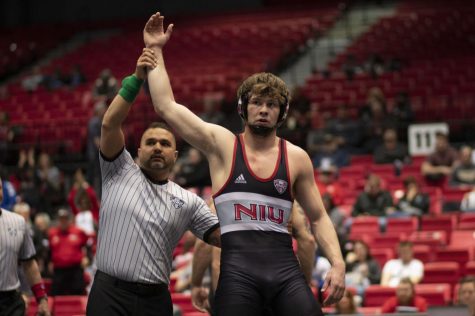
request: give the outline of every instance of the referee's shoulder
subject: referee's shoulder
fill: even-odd
[[[24,218],[20,215],[16,213],[2,208],[1,212],[1,216],[3,216],[9,220],[9,221],[13,221],[14,223],[22,225],[26,225],[26,222]]]

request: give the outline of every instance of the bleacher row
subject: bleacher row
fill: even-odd
[[[393,103],[396,95],[403,91],[408,92],[418,121],[457,119],[463,118],[474,104],[475,78],[475,42],[468,40],[475,30],[474,5],[466,1],[457,4],[451,3],[430,9],[433,4],[425,1],[426,6],[421,6],[421,1],[402,1],[398,11],[394,16],[383,18],[376,23],[366,32],[354,41],[350,47],[327,66],[332,73],[330,80],[320,74],[316,74],[307,79],[304,91],[311,100],[319,104],[322,110],[334,114],[338,105],[345,104],[356,111],[361,105],[365,104],[368,90],[374,86],[379,86],[387,97],[389,105]],[[385,60],[396,57],[403,62],[402,71],[382,73],[377,80],[367,73],[356,74],[352,81],[348,81],[346,76],[341,70],[344,63],[351,53],[359,63],[364,63],[372,54],[377,54]]]
[[[168,45],[165,55],[176,98],[188,105],[195,111],[201,111],[203,97],[207,92],[220,93],[234,98],[235,92],[241,80],[251,73],[259,71],[276,64],[284,55],[296,50],[317,32],[323,33],[336,19],[339,11],[335,6],[310,5],[304,8],[290,11],[282,9],[253,11],[242,13],[196,17],[177,23],[172,40]],[[10,117],[13,125],[24,126],[24,132],[19,143],[35,143],[46,144],[60,140],[64,141],[69,152],[80,152],[84,145],[87,122],[93,111],[93,105],[89,94],[92,84],[83,84],[72,91],[64,89],[53,91],[47,91],[41,87],[33,93],[25,92],[19,82],[9,85],[11,97],[0,102],[0,107],[6,110]],[[136,24],[130,25],[126,24],[120,34],[109,37],[91,41],[73,51],[55,59],[49,64],[41,68],[42,73],[50,73],[57,68],[68,70],[73,65],[79,65],[90,82],[94,80],[103,68],[110,68],[115,77],[119,79],[131,73],[135,68],[135,63],[143,44],[139,30],[144,26]],[[128,121],[131,125],[131,130],[139,130],[146,125],[153,111],[147,98],[143,93],[136,102],[150,105],[141,109],[146,112],[134,110]],[[167,23],[176,22],[170,19]]]

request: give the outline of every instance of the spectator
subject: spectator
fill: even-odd
[[[393,108],[391,113],[397,124],[398,135],[402,136],[402,140],[407,140],[407,134],[406,136],[408,126],[414,121],[414,115],[410,101],[407,92],[401,92],[397,94]]]
[[[361,315],[357,312],[356,303],[355,305],[354,295],[351,291],[347,290],[345,290],[344,294],[340,301],[335,304],[335,315]]]
[[[335,136],[337,144],[343,149],[347,151],[352,154],[362,153],[360,148],[360,144],[362,139],[361,128],[359,122],[350,118],[348,108],[347,110],[347,105],[339,105],[336,115],[336,118],[329,120],[326,124],[326,132]]]
[[[466,188],[471,186],[475,186],[475,165],[472,160],[472,148],[469,146],[463,146],[460,150],[460,155],[459,160],[457,164],[452,173],[451,181],[451,185],[462,188]]]
[[[15,138],[15,129],[11,126],[10,122],[10,118],[7,112],[0,111],[0,165],[11,165],[15,155],[14,155],[13,151],[14,151],[13,145]]]
[[[467,276],[463,278],[462,278],[459,283],[459,291],[458,295],[459,299],[459,303],[468,307],[469,313],[470,316],[475,316],[475,277],[473,276]]]
[[[75,216],[75,226],[81,229],[89,236],[95,236],[95,224],[96,222],[91,211],[92,205],[91,201],[87,192],[83,189],[79,189],[76,196],[75,201],[77,208],[78,212]]]
[[[368,112],[365,114],[363,114],[364,138],[364,147],[367,153],[373,153],[378,146],[382,144],[383,132],[387,129],[392,127],[394,123],[390,116],[387,112],[384,96],[375,96],[369,98],[368,105]]]
[[[427,304],[426,300],[422,297],[415,295],[415,290],[413,282],[408,278],[401,279],[401,280],[396,289],[396,296],[388,299],[384,304],[381,310],[382,313],[406,313],[410,312],[417,313],[423,313],[427,311]]]
[[[334,136],[330,134],[326,134],[324,137],[324,142],[319,152],[318,152],[313,156],[312,161],[314,168],[321,168],[330,165],[335,166],[339,168],[349,165],[349,157],[348,153],[344,150],[339,148],[337,141]]]
[[[50,156],[46,152],[42,152],[39,156],[36,171],[36,184],[39,189],[40,195],[40,207],[42,211],[51,212],[56,207],[62,204],[64,199],[63,184],[62,175],[60,171],[52,162]]]
[[[337,179],[338,168],[333,165],[327,164],[318,169],[318,178],[315,179],[318,188],[322,196],[328,194],[331,198],[334,206],[338,206],[343,204],[343,190]]]
[[[43,82],[47,90],[54,90],[58,89],[62,87],[64,83],[64,77],[60,68],[55,68],[54,72],[51,75],[45,76]]]
[[[467,212],[475,212],[475,187],[473,187],[471,191],[466,193],[463,198],[461,204],[461,210]]]
[[[87,149],[88,171],[87,177],[89,183],[93,186],[94,191],[98,193],[99,197],[101,196],[101,183],[99,155],[99,145],[101,133],[101,127],[103,118],[107,108],[106,104],[102,101],[100,101],[95,104],[93,117],[91,117],[88,123],[87,134]]]
[[[398,250],[398,259],[391,259],[385,264],[382,272],[381,283],[382,286],[396,287],[402,279],[409,278],[412,283],[416,284],[420,282],[424,273],[424,268],[423,263],[419,260],[414,258],[413,255],[412,243],[408,241],[403,241],[399,243]]]
[[[405,145],[398,142],[398,138],[396,129],[389,128],[384,131],[383,138],[383,144],[376,148],[374,152],[374,162],[377,164],[388,164],[392,163],[400,167],[404,163],[408,163],[410,160],[407,149]]]
[[[352,253],[348,253],[346,260],[347,264],[346,269],[346,286],[357,288],[357,294],[362,297],[367,286],[371,284],[379,284],[381,275],[381,268],[377,261],[373,259],[369,252],[369,247],[363,240],[357,240],[354,244]]]
[[[430,155],[423,163],[421,167],[421,172],[426,178],[428,180],[435,183],[435,184],[444,179],[451,174],[455,163],[458,157],[456,150],[451,147],[448,140],[448,135],[442,132],[437,132],[436,135],[435,152]]]
[[[179,169],[176,175],[176,182],[180,185],[186,188],[197,187],[201,191],[205,187],[211,185],[208,162],[203,156],[200,151],[195,148],[191,147],[188,151],[187,158],[180,164]]]
[[[391,195],[388,191],[381,188],[381,181],[379,176],[375,175],[370,175],[367,180],[365,186],[364,191],[359,195],[353,208],[352,216],[354,217],[362,215],[381,216],[379,217],[385,216],[391,214],[394,210],[393,203]]]
[[[362,72],[362,68],[358,63],[354,55],[350,54],[348,54],[346,58],[346,60],[342,66],[342,71],[346,74],[347,80],[352,81],[355,75],[360,73]]]
[[[72,68],[70,73],[66,77],[65,83],[71,88],[74,88],[81,84],[86,82],[86,78],[81,69],[80,65],[75,64]]]
[[[85,249],[87,241],[87,237],[83,231],[71,224],[71,215],[69,211],[61,208],[58,212],[58,225],[49,229],[49,241],[51,252],[51,260],[53,269],[53,273],[51,293],[53,296],[58,295],[81,295],[85,294],[85,287],[83,267],[87,264],[87,258]]]
[[[35,152],[34,148],[30,148],[26,151],[24,150],[20,150],[16,175],[20,183],[18,192],[21,200],[29,204],[33,211],[38,211],[40,204],[41,197],[40,190],[39,186],[37,185],[36,168]]]
[[[83,170],[79,167],[75,172],[73,178],[73,184],[68,196],[67,200],[70,207],[74,215],[78,214],[79,212],[77,205],[78,203],[78,197],[77,195],[79,191],[85,191],[89,199],[90,205],[89,209],[91,212],[95,223],[98,223],[99,219],[99,202],[95,191],[94,190],[85,179]]]
[[[104,69],[100,74],[100,76],[96,79],[95,84],[93,90],[93,97],[97,100],[101,100],[108,104],[116,94],[118,90],[118,83],[115,77],[111,73],[110,69]]]
[[[50,276],[48,268],[49,262],[49,246],[48,233],[50,226],[51,219],[47,213],[37,213],[34,219],[34,237],[33,239],[36,251],[36,257],[41,274],[44,277],[48,277]]]
[[[31,73],[22,80],[22,86],[25,91],[31,92],[36,91],[39,85],[43,83],[44,77],[42,73],[41,72],[39,67],[35,66],[32,70]]]
[[[376,53],[373,53],[369,58],[365,66],[366,70],[366,71],[373,79],[377,79],[380,75],[384,73],[385,69],[384,61],[382,57]]]
[[[11,182],[7,180],[6,174],[1,174],[2,184],[3,190],[3,200],[0,204],[0,207],[7,210],[12,211],[13,209],[14,204],[16,203],[16,199],[17,195],[15,188]]]
[[[429,213],[430,199],[429,195],[420,191],[420,187],[415,177],[409,176],[404,179],[404,186],[405,190],[403,196],[398,200],[397,208],[399,215],[414,216],[412,215],[419,216]]]

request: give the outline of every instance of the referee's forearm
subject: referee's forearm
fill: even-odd
[[[200,287],[206,270],[211,264],[212,252],[212,246],[207,244],[204,241],[196,240],[193,258],[192,263],[192,268],[191,285],[193,286]]]

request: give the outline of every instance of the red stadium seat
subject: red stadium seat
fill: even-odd
[[[461,274],[464,274],[465,264],[473,258],[472,251],[469,251],[469,249],[457,247],[449,247],[441,249],[437,249],[435,253],[435,261],[453,261],[459,263],[461,270]],[[474,248],[470,249],[471,250]]]
[[[455,229],[457,224],[457,215],[439,215],[434,217],[432,216],[423,216],[421,219],[421,230],[426,231],[445,231],[448,237],[448,242],[450,242],[450,235],[453,229]]]
[[[425,298],[429,306],[444,306],[450,303],[451,299],[451,285],[446,283],[444,284],[416,284],[415,287],[416,294]]]
[[[475,230],[475,214],[467,213],[462,213],[459,218],[459,222],[458,227],[457,229],[462,230]]]
[[[408,240],[412,242],[416,245],[427,245],[434,249],[440,246],[443,246],[447,244],[447,236],[445,231],[416,231],[410,235]]]
[[[387,221],[386,232],[391,233],[407,233],[408,235],[417,230],[418,222],[417,218],[415,217],[411,217],[409,218],[389,218]]]
[[[350,237],[349,235],[350,240],[364,239],[365,234],[367,236],[377,234],[379,234],[380,230],[379,225],[379,218],[374,216],[359,216],[354,218],[350,230]]]
[[[381,267],[383,267],[387,261],[388,261],[395,258],[395,250],[392,248],[370,248],[370,252],[372,257],[378,262]]]
[[[380,307],[385,301],[391,297],[395,296],[395,288],[387,287],[379,285],[371,285],[366,288],[364,296],[364,307]]]
[[[422,282],[425,283],[448,283],[452,285],[456,284],[458,282],[460,274],[460,267],[459,263],[455,262],[433,262],[424,264],[424,276]]]
[[[26,313],[27,316],[36,316],[37,314],[37,308],[38,306],[35,298],[31,297],[28,300],[28,304],[27,308]],[[54,301],[54,297],[50,297],[52,296],[48,297],[48,304],[50,311],[53,311]]]
[[[372,241],[370,245],[369,244],[370,248],[387,248],[396,249],[396,247],[401,240],[405,240],[407,238],[406,234],[397,232],[396,233],[392,232],[385,232],[387,233],[383,233],[373,236]]]
[[[178,293],[171,293],[171,296],[173,304],[175,304],[179,306],[182,311],[183,312],[187,312],[196,311],[196,310],[193,306],[191,300],[191,296],[190,294]]]
[[[468,261],[470,262],[466,262],[465,267],[465,275],[470,275],[475,276],[475,261]]]
[[[418,259],[425,263],[433,261],[434,254],[433,253],[430,246],[426,245],[413,245],[413,252],[414,258]]]
[[[75,314],[85,314],[86,310],[87,302],[87,296],[56,296],[54,300],[54,306],[53,310],[55,316],[69,316]]]

